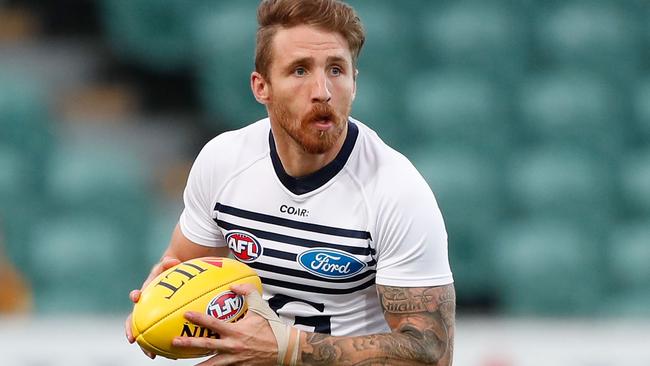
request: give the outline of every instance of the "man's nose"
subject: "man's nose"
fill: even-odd
[[[325,72],[319,72],[315,75],[312,87],[312,97],[311,95],[312,102],[325,103],[330,101],[332,96],[330,89],[329,81]]]

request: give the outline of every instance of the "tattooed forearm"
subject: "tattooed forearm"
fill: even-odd
[[[402,288],[378,286],[379,295],[386,319],[393,332],[388,334],[380,334],[357,337],[334,337],[327,335],[311,333],[305,335],[301,347],[301,360],[304,365],[411,365],[417,364],[436,365],[451,365],[453,354],[453,344],[455,324],[455,295],[453,285],[431,288]]]

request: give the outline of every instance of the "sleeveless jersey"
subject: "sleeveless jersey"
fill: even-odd
[[[184,194],[185,207],[179,221],[182,233],[191,241],[200,245],[229,248],[232,256],[256,270],[263,283],[265,299],[284,321],[304,330],[335,335],[363,335],[390,331],[383,315],[375,284],[404,287],[423,287],[445,285],[453,282],[447,255],[447,237],[442,217],[433,193],[422,177],[405,157],[389,147],[370,129],[359,121],[350,118],[346,139],[341,150],[331,163],[309,176],[298,178],[290,177],[282,167],[267,118],[239,130],[223,133],[206,144],[194,162]]]

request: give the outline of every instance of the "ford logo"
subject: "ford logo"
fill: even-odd
[[[326,278],[339,279],[344,279],[354,276],[365,268],[366,264],[355,257],[345,252],[339,250],[323,248],[316,248],[304,252],[298,256],[298,263],[308,271],[317,276]]]

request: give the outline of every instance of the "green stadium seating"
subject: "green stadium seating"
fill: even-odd
[[[625,205],[628,209],[628,211],[639,215],[650,215],[650,147],[643,150],[634,150],[629,152],[621,162],[620,175],[620,187],[622,191],[622,195]]]
[[[406,74],[398,70],[414,70],[420,63],[415,52],[417,39],[411,35],[417,31],[414,23],[408,17],[401,3],[399,7],[389,0],[370,1],[356,0],[350,2],[360,16],[366,32],[366,39],[358,63],[357,95],[353,107],[353,115],[369,125],[378,132],[383,139],[392,146],[400,148],[409,144],[411,139],[404,133],[404,128],[401,122],[404,112],[403,105],[400,101],[404,88]]]
[[[371,2],[363,0],[354,0],[349,3],[354,7],[361,19],[366,33],[366,39],[358,63],[358,68],[361,74],[381,75],[383,87],[388,89],[399,88],[403,82],[404,74],[401,70],[411,70],[420,64],[414,52],[416,48],[416,38],[412,36],[417,30],[413,21],[406,17],[406,13],[391,0],[376,0]]]
[[[186,66],[191,62],[192,49],[191,36],[192,12],[193,6],[184,0],[104,0],[101,2],[104,28],[113,49],[118,55],[128,61],[137,63],[163,72],[177,70]]]
[[[0,144],[0,210],[5,210],[10,207],[17,205],[32,195],[35,184],[28,161],[20,151],[10,146]]]
[[[15,149],[25,160],[34,175],[36,182],[40,182],[44,178],[42,174],[53,142],[52,127],[45,85],[29,75],[22,73],[10,73],[0,71],[0,146],[9,146]],[[37,189],[33,185],[31,189]]]
[[[267,116],[265,108],[255,100],[250,87],[250,75],[254,68],[254,58],[255,36],[257,27],[256,12],[257,1],[248,0],[224,3],[214,2],[196,9],[193,33],[196,55],[196,66],[199,92],[208,127],[216,131],[241,127]]]
[[[6,251],[13,263],[24,269],[28,264],[25,244],[43,201],[44,185],[47,164],[54,139],[51,132],[51,118],[44,84],[30,75],[20,72],[11,73],[6,70],[0,72],[0,229],[4,232]]]
[[[536,33],[539,55],[539,60],[545,60],[548,65],[569,65],[625,81],[633,80],[639,71],[642,64],[642,55],[641,18],[634,12],[635,8],[620,1],[611,1],[576,0],[556,2],[553,6],[547,6],[539,13],[538,26]]]
[[[650,236],[650,221],[641,219],[634,221],[626,222],[617,226],[611,231],[607,254],[610,288],[608,301],[604,301],[602,313],[620,316],[642,316],[647,317],[650,313],[650,294],[648,290],[650,286],[650,245],[648,245]]]
[[[595,314],[599,309],[599,303],[602,299],[604,274],[601,268],[601,260],[597,243],[591,233],[582,231],[569,223],[559,220],[514,220],[494,236],[492,259],[495,270],[493,279],[497,282],[497,290],[503,311],[510,315],[559,316],[567,315],[586,316]]]
[[[428,182],[435,194],[444,217],[448,233],[450,259],[457,284],[458,298],[464,301],[474,300],[478,297],[492,297],[493,282],[489,281],[491,271],[485,259],[491,250],[489,244],[484,241],[495,229],[504,215],[503,195],[499,169],[486,157],[459,146],[447,145],[445,146],[435,146],[412,153],[412,161]]]
[[[168,246],[173,231],[178,221],[183,208],[182,202],[174,204],[169,202],[162,202],[159,200],[155,205],[150,216],[150,223],[145,242],[146,246],[144,256],[144,262],[147,266],[152,265],[160,260],[162,254]]]
[[[409,130],[415,132],[411,142],[416,145],[437,144],[455,144],[480,151],[497,159],[501,158],[510,143],[508,108],[503,94],[498,87],[481,77],[456,70],[445,70],[436,72],[424,73],[413,78],[407,86],[403,101],[407,110],[406,121]]]
[[[636,123],[633,132],[635,132],[637,136],[641,138],[641,142],[650,145],[650,78],[645,78],[635,85],[633,90],[634,98],[633,96],[635,119]]]
[[[387,88],[383,82],[383,78],[379,75],[361,70],[357,79],[357,93],[352,108],[352,117],[357,119],[366,124],[377,132],[381,138],[390,145],[396,148],[406,147],[410,145],[410,139],[406,131],[404,124],[404,116],[402,103],[397,102],[401,97],[402,88]]]
[[[68,215],[55,215],[42,218],[34,230],[32,239],[30,257],[31,271],[29,275],[34,285],[36,311],[40,313],[71,312],[95,313],[100,312],[122,312],[129,308],[128,292],[133,288],[138,286],[141,279],[134,276],[132,253],[128,251],[129,245],[139,245],[141,242],[129,242],[128,238],[119,228],[112,225],[101,216],[83,213]]]
[[[533,76],[524,82],[519,95],[520,121],[519,129],[522,136],[530,142],[547,144],[549,143],[562,144],[584,148],[602,158],[609,159],[618,157],[628,138],[627,134],[630,123],[626,127],[626,122],[622,97],[610,84],[600,78],[574,70],[556,70]]]
[[[636,319],[644,321],[646,319],[650,316],[650,295],[646,289],[642,290],[626,291],[618,291],[610,293],[605,299],[601,300],[601,310],[598,315],[612,318],[613,317],[627,319]]]
[[[148,222],[149,206],[154,194],[150,190],[152,172],[149,171],[143,161],[132,150],[115,141],[102,144],[98,141],[77,144],[63,140],[61,145],[53,154],[48,171],[47,183],[48,201],[52,208],[61,212],[83,212],[100,215],[110,222],[120,227],[135,240],[143,240],[144,227]]]
[[[548,145],[534,149],[514,152],[512,161],[509,166],[507,175],[511,202],[516,213],[525,217],[535,217],[539,216],[561,218],[583,228],[597,232],[606,229],[614,214],[613,192],[616,182],[607,165],[582,150],[564,146]]]
[[[650,286],[650,248],[650,221],[646,220],[641,220],[634,222],[629,222],[618,226],[611,231],[607,258],[614,282],[614,287],[621,290],[630,290],[647,291]]]
[[[35,188],[37,184],[36,177],[28,160],[20,151],[10,146],[0,144],[0,241],[3,241],[6,255],[19,267],[24,268],[28,265],[25,242],[33,226],[36,216],[36,208],[41,199]]]
[[[527,35],[526,21],[520,5],[503,1],[451,1],[441,5],[436,2],[432,2],[420,12],[422,41],[424,50],[438,65],[460,67],[479,72],[489,77],[515,82],[525,70],[527,54]]]

